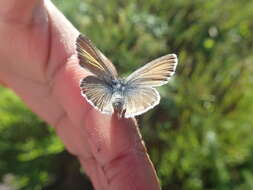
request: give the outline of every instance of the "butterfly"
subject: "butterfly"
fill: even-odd
[[[76,47],[79,63],[84,69],[88,70],[91,74],[80,81],[81,94],[92,106],[101,112],[107,114],[111,114],[115,113],[120,117],[130,118],[144,113],[159,104],[160,96],[158,92],[154,87],[157,87],[167,83],[168,81],[175,72],[178,61],[176,54],[169,54],[156,59],[148,63],[135,71],[126,78],[120,78],[114,66],[109,59],[104,56],[85,35],[80,34],[76,41]]]

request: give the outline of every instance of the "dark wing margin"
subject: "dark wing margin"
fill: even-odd
[[[94,76],[89,76],[81,80],[80,86],[82,94],[89,103],[95,108],[103,113],[108,114],[112,114],[113,112],[113,108],[111,102],[112,95],[112,91],[109,86],[104,80],[100,80],[100,79]]]
[[[151,87],[160,86],[168,82],[169,79],[174,75],[176,68],[178,62],[176,54],[169,54],[164,56],[163,56],[152,61],[148,63],[134,72],[130,75],[128,76],[126,80],[128,84],[130,84],[145,87]]]
[[[109,78],[115,79],[117,76],[117,72],[114,66],[109,59],[104,56],[93,44],[87,37],[81,34],[77,37],[76,44],[76,48],[78,55],[79,62],[81,66],[89,71],[98,77]]]

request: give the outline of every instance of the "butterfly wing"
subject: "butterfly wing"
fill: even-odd
[[[162,57],[156,59],[148,63],[128,76],[126,80],[129,85],[132,85],[146,87],[151,87],[160,86],[168,82],[168,80],[175,72],[178,61],[177,60],[177,56],[174,54],[169,54]]]
[[[112,95],[112,91],[108,83],[104,80],[102,80],[94,76],[89,76],[81,80],[81,82],[80,86],[82,94],[90,104],[103,113],[110,114],[114,113],[113,112],[113,108],[111,102]]]
[[[95,75],[99,78],[103,78],[114,79],[117,77],[117,72],[114,66],[109,59],[106,58],[92,43],[88,38],[81,34],[77,37],[76,43],[77,51],[80,65]]]
[[[127,118],[136,116],[141,114],[151,109],[158,104],[159,104],[160,98],[160,96],[156,89],[145,87],[140,87],[138,88],[130,88],[126,89],[125,94],[125,117]]]
[[[126,111],[125,113],[125,117],[133,117],[141,114],[151,109],[158,104],[160,100],[160,96],[157,90],[152,87],[160,86],[168,82],[168,80],[175,72],[177,64],[177,56],[174,54],[169,54],[154,60],[148,63],[130,75],[126,80],[125,103],[125,107]]]

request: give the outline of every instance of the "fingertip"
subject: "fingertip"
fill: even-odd
[[[137,123],[135,118],[125,118],[124,115],[124,110],[122,116],[122,117],[116,112],[112,114],[111,120],[111,124],[112,126],[123,127],[137,127]]]

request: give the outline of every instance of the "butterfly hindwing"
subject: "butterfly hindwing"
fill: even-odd
[[[114,113],[113,112],[113,110],[111,102],[112,95],[112,91],[110,87],[106,82],[106,81],[100,79],[94,76],[89,76],[81,80],[81,82],[80,86],[82,94],[90,104],[103,113],[110,114]]]
[[[132,88],[130,87],[126,89],[125,94],[125,110],[126,108],[125,117],[127,118],[136,116],[141,114],[151,109],[158,104],[159,104],[160,98],[160,96],[156,89],[151,88],[147,87],[136,87]]]

